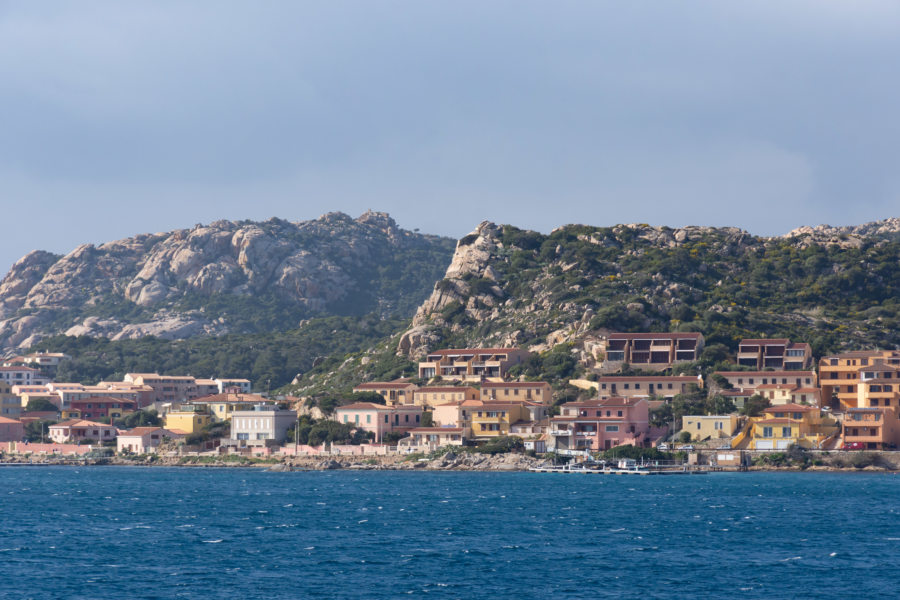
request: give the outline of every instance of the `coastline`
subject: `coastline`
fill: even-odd
[[[448,453],[431,459],[422,458],[409,460],[406,456],[344,457],[287,457],[271,459],[251,459],[233,456],[164,456],[148,455],[131,458],[119,457],[75,459],[71,457],[53,456],[32,457],[6,454],[0,462],[0,469],[4,466],[113,466],[211,468],[250,468],[278,472],[350,470],[355,471],[469,471],[492,472],[527,472],[530,468],[548,466],[549,461],[521,454],[482,455],[471,453]],[[871,472],[894,473],[900,472],[900,467],[880,453],[870,453],[875,456],[871,464],[856,465],[841,461],[842,464],[812,464],[752,465],[742,470],[735,468],[718,469],[719,472]]]

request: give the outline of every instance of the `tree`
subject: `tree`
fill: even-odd
[[[706,405],[706,414],[711,415],[722,415],[734,413],[737,409],[733,401],[729,398],[727,398],[718,394],[712,396],[707,398]]]
[[[356,392],[349,395],[347,398],[351,403],[359,402],[372,403],[382,405],[386,405],[386,399],[380,394],[376,392]]]
[[[691,441],[691,433],[687,431],[682,431],[679,436],[679,441],[683,443],[687,443]]]
[[[25,408],[25,412],[58,412],[59,408],[49,400],[45,398],[37,397],[29,400]]]
[[[740,411],[741,414],[751,417],[759,416],[763,411],[765,409],[771,406],[770,401],[766,398],[758,394],[755,394],[747,399],[743,407]]]
[[[53,421],[41,420],[27,422],[24,427],[24,435],[25,441],[32,442],[40,442],[47,439],[47,427],[55,422]]]
[[[433,413],[430,411],[426,411],[422,413],[421,427],[433,427]]]
[[[129,429],[137,427],[152,426],[152,427],[161,426],[163,423],[156,410],[152,409],[148,410],[141,410],[125,415],[120,419],[116,420],[115,425],[120,428]]]

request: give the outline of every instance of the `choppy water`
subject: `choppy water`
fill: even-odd
[[[386,472],[271,473],[246,469],[82,468],[0,468],[0,594],[5,598],[401,598],[580,598],[603,597],[865,598],[896,597],[900,574],[900,477],[880,474],[813,474],[791,473],[713,474],[702,477],[612,477],[527,474]]]

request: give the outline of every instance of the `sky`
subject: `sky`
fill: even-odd
[[[0,271],[34,248],[65,254],[81,243],[100,243],[144,232],[166,231],[221,219],[312,219],[334,210],[356,216],[369,209],[389,212],[403,228],[460,238],[485,219],[546,232],[566,223],[737,226],[759,235],[779,235],[804,224],[855,224],[900,215],[900,3],[895,1],[775,0],[690,2],[481,0],[425,1],[78,1],[0,1]]]

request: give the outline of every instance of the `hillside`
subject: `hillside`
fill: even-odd
[[[547,235],[486,222],[458,242],[451,266],[415,316],[411,328],[401,338],[398,351],[414,359],[428,349],[450,346],[482,345],[523,346],[540,352],[565,342],[576,343],[583,363],[590,365],[605,331],[701,331],[709,345],[720,344],[733,351],[741,337],[785,336],[811,343],[816,354],[852,347],[896,346],[900,340],[898,313],[900,297],[900,220],[892,219],[881,223],[841,228],[806,228],[778,238],[756,237],[736,228],[689,227],[681,229],[622,224],[614,227],[564,226]]]
[[[452,255],[453,240],[402,230],[387,214],[368,212],[356,219],[341,213],[330,213],[315,220],[293,223],[275,218],[261,223],[221,221],[166,233],[141,235],[97,246],[86,244],[61,257],[37,250],[20,259],[0,283],[0,350],[33,346],[43,339],[61,334],[118,340],[137,339],[148,336],[173,339],[292,330],[300,326],[305,319],[372,314],[380,318],[410,317],[445,269]]]

